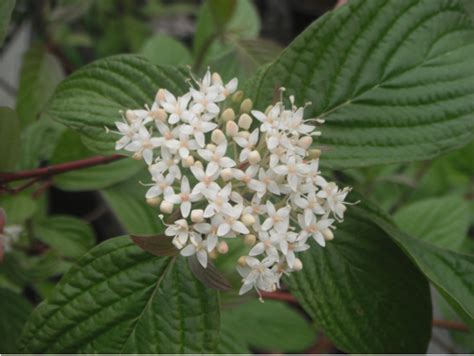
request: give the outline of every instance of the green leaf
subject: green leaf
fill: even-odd
[[[47,117],[43,116],[40,120],[33,123],[21,131],[22,154],[20,164],[20,169],[25,170],[36,168],[42,163],[49,162],[52,157],[54,150],[59,139],[66,128],[66,127],[52,120]]]
[[[385,232],[359,212],[356,207],[350,206],[344,220],[335,233],[335,239],[322,248],[311,241],[311,249],[302,254],[303,269],[288,278],[292,292],[304,308],[325,332],[338,348],[348,353],[425,353],[429,341],[431,330],[431,303],[429,287],[424,277]]]
[[[458,196],[449,196],[441,198],[432,198],[419,201],[404,207],[395,214],[394,219],[401,229],[405,231],[412,236],[417,237],[440,247],[446,248],[458,251],[466,238],[468,230],[470,224],[469,209],[468,203]]]
[[[175,259],[153,256],[143,251],[134,244],[129,237],[121,237],[108,240],[93,249],[81,259],[59,283],[49,298],[36,309],[26,325],[20,343],[24,352],[39,353],[210,353],[216,350],[218,340],[219,310],[217,293],[205,289],[191,274],[183,257]]]
[[[27,194],[24,193],[15,195],[3,196],[0,199],[0,206],[5,210],[7,219],[7,225],[12,225],[17,224],[22,225],[30,218],[34,215],[37,210],[37,202]]]
[[[33,307],[20,295],[4,288],[0,288],[0,353],[18,353],[17,343],[23,326],[33,309]]]
[[[51,97],[58,83],[64,78],[65,74],[60,63],[56,57],[51,54],[44,48],[40,46],[34,46],[25,53],[23,59],[16,108],[21,122],[22,127],[25,127],[38,119],[44,109],[46,104]]]
[[[147,170],[144,170],[127,181],[121,183],[107,188],[101,191],[105,199],[127,232],[136,235],[150,235],[159,234],[164,231],[164,225],[158,216],[159,212],[158,208],[153,208],[146,203],[145,196],[147,188],[138,183],[141,181],[147,183],[151,179]]]
[[[172,37],[160,34],[148,39],[144,44],[140,51],[140,53],[148,59],[152,63],[158,65],[188,65],[192,64],[192,59],[189,50],[180,42]]]
[[[0,48],[3,44],[3,42],[5,38],[8,26],[13,9],[15,5],[15,0],[4,0],[0,2]]]
[[[14,111],[6,107],[0,107],[0,171],[8,171],[14,169],[20,156],[20,130],[18,117]]]
[[[376,224],[393,238],[396,242],[418,267],[421,272],[433,283],[441,294],[445,297],[464,320],[474,327],[474,300],[472,297],[474,294],[474,255],[463,254],[441,248],[419,239],[414,238],[399,230],[378,208],[366,201],[358,206],[351,207],[351,210],[357,211],[360,215]]]
[[[115,128],[114,122],[122,120],[118,111],[122,110],[142,108],[146,104],[152,104],[158,88],[166,88],[178,95],[189,89],[182,71],[168,67],[157,67],[144,58],[136,55],[119,55],[96,61],[82,68],[70,76],[59,85],[48,108],[48,113],[55,119],[83,135],[82,140],[87,148],[101,153],[114,152],[114,143],[119,137],[111,133],[107,134],[104,126]]]
[[[145,167],[143,163],[132,159],[125,158],[114,162],[89,168],[71,171],[54,177],[54,184],[61,189],[69,191],[78,191],[102,189],[128,179],[136,174]],[[54,151],[51,161],[52,164],[56,164],[66,162],[82,159],[94,156],[94,153],[87,148],[83,143],[80,136],[77,132],[68,130],[62,136],[59,140]]]
[[[318,145],[327,148],[321,163],[332,167],[343,168],[427,159],[464,145],[474,138],[474,29],[470,18],[459,1],[406,0],[402,2],[393,0],[378,1],[352,0],[347,4],[321,17],[304,31],[265,72],[262,79],[253,90],[256,107],[262,109],[272,103],[276,87],[285,86],[287,95],[295,94],[298,104],[313,102],[307,111],[307,116],[326,119]]]
[[[58,215],[54,216],[51,216],[38,222],[35,229],[36,237],[48,245],[54,248],[62,255],[66,257],[77,258],[84,254],[95,245],[95,240],[94,233],[90,225],[85,221],[69,216],[63,216]]]
[[[237,0],[208,0],[209,7],[215,23],[218,28],[223,28],[233,16],[237,4]]]
[[[303,352],[315,342],[316,333],[308,322],[297,312],[284,303],[268,300],[262,303],[257,300],[253,300],[235,308],[229,309],[223,311],[221,320],[222,330],[232,330],[232,335],[237,341],[241,340],[240,347],[245,346],[263,351],[296,352]],[[225,342],[219,346],[219,353],[232,353],[234,347],[239,346],[234,343],[229,343]]]

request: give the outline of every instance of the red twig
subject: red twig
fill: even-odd
[[[284,301],[294,304],[298,304],[298,302],[295,297],[290,294],[290,293],[278,291],[276,292],[270,292],[260,291],[260,293],[263,299],[268,299]]]
[[[121,155],[116,154],[109,156],[97,156],[75,161],[68,162],[49,166],[26,171],[18,172],[0,173],[0,185],[10,182],[15,181],[33,178],[50,176],[63,173],[74,170],[77,170],[110,163],[125,157]]]
[[[470,331],[468,326],[461,323],[447,320],[438,320],[434,319],[432,324],[436,327],[453,330],[468,332]]]

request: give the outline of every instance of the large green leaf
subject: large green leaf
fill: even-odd
[[[18,353],[17,342],[23,326],[33,309],[33,308],[22,296],[3,288],[0,288],[0,352],[5,353]]]
[[[8,25],[10,20],[11,14],[13,10],[15,4],[15,0],[4,0],[0,2],[0,48],[3,44],[3,43],[7,30]]]
[[[302,254],[303,269],[288,278],[292,292],[305,309],[321,327],[338,348],[349,353],[425,353],[430,336],[431,330],[431,301],[428,283],[423,276],[384,231],[369,220],[364,218],[354,207],[350,207],[346,218],[335,233],[335,239],[324,248],[312,242],[311,249]]]
[[[23,58],[16,108],[22,125],[24,127],[33,122],[39,117],[58,84],[64,77],[64,72],[61,64],[56,57],[51,54],[43,47],[39,46],[35,46],[26,52]]]
[[[57,216],[51,216],[40,221],[37,223],[35,230],[37,236],[40,240],[57,250],[62,255],[67,257],[76,258],[81,256],[94,246],[95,242],[94,232],[89,224],[85,221],[69,216],[55,215]]]
[[[314,343],[316,336],[316,332],[306,320],[298,312],[281,302],[267,300],[263,303],[255,299],[237,307],[225,310],[222,313],[221,325],[224,336],[219,348],[219,353],[234,353],[236,348],[251,347],[258,350],[267,351],[294,352],[303,352]],[[226,335],[227,330],[232,330],[232,337],[236,342],[228,342]]]
[[[137,175],[126,181],[107,188],[101,191],[106,201],[121,223],[127,232],[136,235],[148,235],[157,234],[163,232],[164,225],[159,218],[159,210],[157,207],[153,208],[146,203],[145,196],[147,188],[138,183],[140,181],[148,183],[150,176],[147,170],[144,170]]]
[[[48,108],[48,113],[55,119],[82,134],[83,142],[88,149],[102,153],[114,152],[114,142],[119,138],[111,133],[107,134],[104,127],[115,128],[114,122],[121,120],[119,110],[143,108],[145,104],[151,105],[159,88],[166,88],[176,94],[180,94],[189,88],[184,76],[180,70],[169,67],[157,67],[141,56],[131,55],[118,55],[96,61],[78,70],[60,84],[57,89]]]
[[[5,107],[0,107],[0,172],[5,171],[12,170],[16,167],[17,161],[20,156],[20,127],[18,118],[15,112],[9,108]]]
[[[140,51],[140,53],[150,60],[153,64],[160,65],[192,65],[192,60],[191,55],[188,49],[180,42],[172,37],[159,34],[147,40],[144,44]]]
[[[405,231],[412,236],[419,238],[444,248],[452,249],[458,251],[466,238],[470,222],[469,209],[467,202],[460,197],[456,196],[448,196],[440,198],[432,198],[419,201],[404,207],[395,214],[394,219],[401,229]]]
[[[70,191],[93,190],[102,189],[128,179],[144,168],[144,163],[131,159],[122,159],[107,164],[79,170],[71,171],[54,177],[54,184],[61,189]],[[63,133],[57,144],[50,162],[54,164],[87,158],[95,155],[83,143],[78,133],[70,130]]]
[[[141,250],[127,237],[119,237],[107,241],[93,249],[81,259],[59,283],[49,298],[36,309],[24,329],[20,343],[24,352],[39,353],[209,353],[215,351],[218,339],[219,309],[217,293],[206,289],[193,277],[184,258],[173,259],[153,256]]]
[[[378,1],[352,0],[347,4],[321,17],[299,36],[264,73],[263,78],[253,90],[257,108],[263,109],[272,102],[276,87],[285,86],[287,95],[294,94],[299,104],[309,101],[308,115],[325,119],[318,145],[326,147],[327,151],[321,163],[340,168],[426,159],[461,146],[472,140],[474,133],[474,28],[463,6],[457,0],[382,0]]]
[[[376,224],[391,236],[395,241],[399,245],[418,267],[421,272],[433,283],[440,292],[467,323],[474,327],[474,255],[463,254],[438,247],[428,242],[412,237],[401,231],[376,207],[369,202],[366,201],[358,206],[350,207],[362,218],[367,219]]]

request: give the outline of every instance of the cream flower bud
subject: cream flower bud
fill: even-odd
[[[232,108],[228,108],[222,113],[221,118],[222,120],[226,122],[229,121],[233,121],[235,118],[235,113],[233,109]]]
[[[159,206],[162,200],[160,197],[156,197],[152,198],[147,198],[146,201],[149,206],[155,207]]]
[[[142,160],[143,158],[142,154],[139,150],[138,152],[135,152],[132,157],[133,159],[138,160]]]
[[[219,129],[214,129],[211,135],[211,139],[214,143],[218,145],[219,144],[225,142],[226,139],[224,133]]]
[[[221,254],[226,254],[229,250],[228,244],[224,241],[220,241],[222,242],[219,242],[216,249]]]
[[[160,211],[166,214],[170,214],[173,210],[173,204],[165,200],[163,200],[160,205]]]
[[[182,163],[183,167],[191,167],[193,165],[195,161],[193,156],[189,156],[187,157],[183,159],[182,158]]]
[[[191,211],[191,221],[195,223],[200,223],[204,221],[204,217],[203,216],[204,211],[201,209],[196,209]]]
[[[235,92],[232,97],[232,101],[235,103],[240,103],[242,100],[244,95],[243,91],[239,90],[240,91]]]
[[[255,217],[253,215],[249,214],[244,214],[241,219],[243,224],[247,226],[249,226],[253,225],[256,221]]]
[[[155,97],[155,102],[160,103],[164,101],[165,101],[165,90],[163,89],[159,89]]]
[[[239,137],[248,138],[250,134],[250,132],[248,131],[239,131],[238,135]]]
[[[299,146],[304,149],[308,149],[311,145],[313,142],[313,140],[311,136],[304,136],[300,138],[298,142]]]
[[[251,246],[255,245],[256,241],[256,236],[253,234],[247,234],[244,238],[244,242],[247,246]]]
[[[165,122],[168,116],[168,114],[163,109],[159,108],[151,112],[150,113],[154,120],[159,120],[157,121]]]
[[[261,159],[260,153],[258,151],[254,150],[255,151],[251,151],[248,157],[248,159],[249,163],[253,165],[259,163]]]
[[[245,113],[249,113],[251,110],[253,106],[253,103],[251,99],[249,98],[246,99],[242,101],[240,108],[240,112]]]
[[[215,83],[222,84],[222,79],[220,75],[216,72],[215,71],[212,75],[212,82]]]
[[[237,135],[239,130],[238,126],[237,125],[234,121],[228,121],[226,125],[226,134],[229,136],[233,137]]]
[[[126,110],[125,115],[126,118],[129,123],[133,123],[137,118],[136,114],[131,110]]]
[[[201,161],[195,161],[194,166],[201,168],[203,168],[203,165]]]
[[[319,149],[311,149],[309,152],[308,156],[306,156],[310,159],[318,159],[321,155],[321,150]]]
[[[215,145],[211,143],[210,143],[206,145],[206,149],[213,152],[216,150],[216,145]]]
[[[233,173],[231,168],[224,168],[223,170],[222,168],[221,175],[222,179],[227,182],[227,181],[231,181],[229,180],[233,179]]]
[[[241,256],[240,258],[239,256],[238,263],[239,265],[243,267],[246,265],[246,256]]]
[[[252,123],[252,118],[247,114],[245,113],[241,115],[238,121],[238,125],[242,128],[246,130],[248,130],[250,127]]]
[[[213,249],[212,251],[208,253],[209,257],[214,260],[218,258],[218,251],[217,253],[216,249]]]
[[[332,230],[328,228],[324,230],[323,229],[322,233],[326,241],[327,240],[332,240],[334,239],[334,235],[332,231],[330,231]]]
[[[302,261],[298,258],[296,258],[294,262],[293,269],[293,270],[298,271],[302,270],[303,266],[303,265]]]

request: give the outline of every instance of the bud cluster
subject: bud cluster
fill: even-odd
[[[225,84],[217,73],[211,75],[209,69],[202,80],[195,80],[187,93],[177,97],[165,89],[159,90],[151,107],[137,110],[127,110],[122,121],[115,123],[122,137],[116,142],[116,149],[132,152],[134,159],[145,159],[153,182],[145,196],[150,205],[158,206],[163,214],[172,214],[175,219],[166,229],[165,234],[173,238],[173,243],[183,256],[195,255],[203,267],[207,266],[209,258],[228,252],[227,239],[241,238],[248,247],[248,254],[238,260],[237,269],[243,279],[241,294],[252,289],[270,291],[277,289],[282,275],[303,268],[302,263],[297,254],[309,248],[308,239],[313,238],[321,247],[333,238],[334,223],[343,219],[348,188],[341,189],[333,182],[327,182],[319,173],[319,150],[311,149],[313,138],[320,135],[315,126],[323,120],[303,118],[305,107],[295,107],[293,96],[289,97],[290,107],[285,106],[283,99],[263,111],[252,110],[252,100],[243,99],[243,92],[237,91],[237,78]]]

